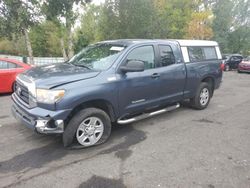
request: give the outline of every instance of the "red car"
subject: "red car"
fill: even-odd
[[[6,58],[0,58],[0,93],[6,93],[13,92],[14,88],[15,78],[16,80],[16,75],[25,71],[31,68],[32,67],[28,65],[21,62],[20,61]]]
[[[250,57],[248,57],[244,59],[243,60],[240,64],[239,62],[238,68],[238,72],[240,73],[242,72],[246,72],[250,73]]]

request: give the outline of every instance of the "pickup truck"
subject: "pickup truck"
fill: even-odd
[[[21,123],[39,133],[48,134],[62,134],[63,143],[66,148],[75,145],[87,147],[104,143],[110,135],[113,123],[126,124],[178,108],[181,102],[185,101],[189,103],[191,107],[201,110],[207,107],[213,95],[215,89],[219,88],[222,80],[221,54],[218,44],[214,41],[192,40],[160,40],[124,39],[100,42],[86,47],[67,62],[33,68],[17,76],[15,87],[15,91],[12,95],[13,104],[12,113]]]

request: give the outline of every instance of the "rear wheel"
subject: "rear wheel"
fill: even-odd
[[[63,143],[65,147],[66,147],[70,146],[75,140],[80,146],[84,147],[88,147],[101,144],[105,142],[109,137],[111,132],[111,122],[109,116],[102,110],[95,108],[87,108],[82,110],[73,117],[70,121],[63,134]]]
[[[210,101],[212,95],[212,91],[211,87],[208,83],[204,82],[202,82],[199,87],[196,93],[195,97],[190,100],[191,106],[196,109],[201,110],[205,109],[208,105]]]

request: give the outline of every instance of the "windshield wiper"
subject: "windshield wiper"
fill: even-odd
[[[83,67],[87,69],[91,70],[91,68],[85,65],[79,64],[75,64],[71,63],[72,65],[80,67]]]

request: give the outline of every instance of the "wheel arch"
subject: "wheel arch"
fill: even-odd
[[[205,82],[209,84],[211,88],[212,93],[212,97],[213,96],[215,85],[215,78],[212,76],[208,76],[204,77],[201,81],[201,82]]]
[[[66,121],[66,125],[68,123],[73,116],[81,110],[87,108],[97,108],[102,110],[107,113],[111,120],[111,122],[115,122],[116,120],[116,116],[115,111],[113,106],[109,101],[102,99],[95,99],[93,100],[92,100],[80,103],[80,104],[75,107],[74,108],[68,117]]]

